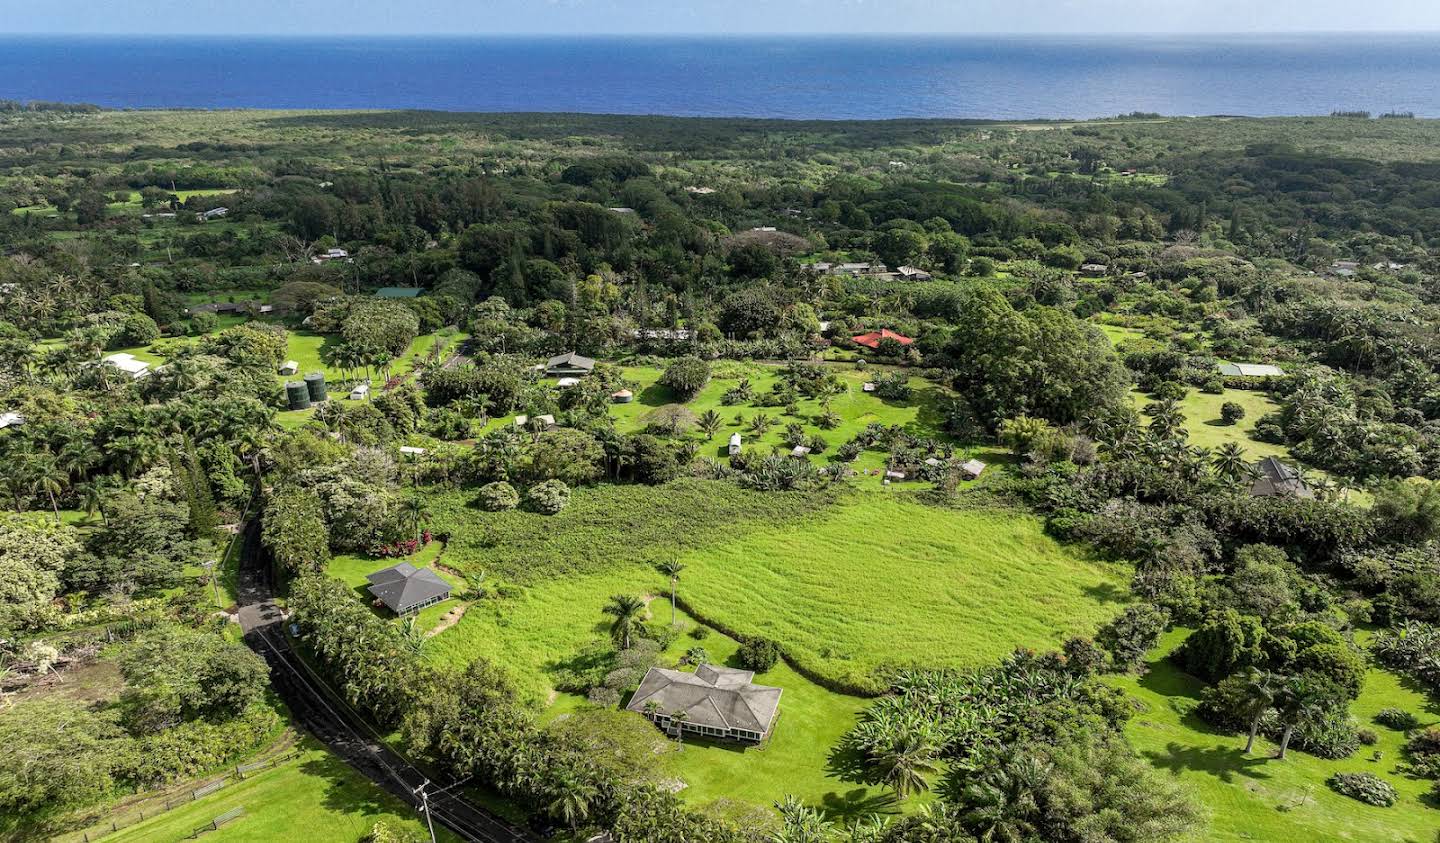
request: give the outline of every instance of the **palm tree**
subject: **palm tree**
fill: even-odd
[[[547,806],[547,810],[551,816],[573,829],[589,817],[593,804],[600,795],[599,789],[591,777],[578,774],[574,770],[563,769],[551,780],[551,788],[553,796]]]
[[[682,709],[677,709],[669,715],[676,730],[677,747],[683,752],[683,725],[688,719],[688,712]]]
[[[613,596],[602,611],[614,618],[611,627],[611,634],[622,643],[622,649],[629,649],[631,645],[631,635],[640,627],[646,607],[644,600],[637,596],[621,594]]]
[[[427,506],[424,498],[418,494],[407,497],[403,502],[402,506],[405,514],[412,522],[417,542],[421,539],[421,523],[428,523],[431,517],[431,512]]]
[[[1219,448],[1212,459],[1212,467],[1217,476],[1230,482],[1235,483],[1249,476],[1252,470],[1244,449],[1236,443],[1230,441]]]
[[[1034,839],[1037,832],[1034,819],[1039,809],[1036,799],[1036,791],[1046,778],[1048,772],[1043,762],[1028,753],[1018,752],[1012,754],[998,767],[964,788],[962,795],[966,810],[964,816],[968,827],[977,831],[979,840],[985,843],[1018,843]]]
[[[763,436],[773,426],[774,421],[769,415],[762,412],[753,417],[750,421],[750,429],[758,436]]]
[[[881,780],[893,789],[898,800],[903,800],[909,795],[930,789],[926,777],[939,771],[935,763],[935,748],[924,736],[912,734],[898,738],[887,751],[875,758],[874,763]]]
[[[1286,758],[1288,747],[1295,731],[1301,727],[1315,722],[1323,716],[1327,708],[1327,696],[1324,688],[1313,683],[1302,676],[1294,678],[1285,685],[1279,693],[1278,708],[1284,727],[1276,758],[1282,760]]]
[[[33,464],[33,473],[31,477],[31,487],[33,492],[46,494],[52,506],[57,526],[61,523],[57,497],[65,490],[68,476],[59,466],[53,456],[46,455],[36,459]]]
[[[701,414],[698,420],[698,426],[705,433],[707,440],[714,437],[724,422],[716,410],[710,409]]]
[[[677,560],[672,559],[661,564],[658,569],[670,579],[671,592],[672,618],[671,625],[674,626],[676,622],[677,586],[681,573],[688,567]]]
[[[1271,672],[1261,671],[1252,667],[1245,673],[1244,698],[1244,711],[1251,721],[1246,744],[1243,751],[1248,755],[1252,750],[1264,715],[1276,701],[1279,690],[1279,677]]]

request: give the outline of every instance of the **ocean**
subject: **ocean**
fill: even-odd
[[[396,109],[409,108],[475,111],[527,111],[842,119],[929,117],[1015,119],[1100,117],[1140,111],[1179,115],[1315,115],[1337,110],[1406,111],[1440,118],[1440,35],[1305,35],[1301,36],[1109,37],[659,37],[289,38],[0,36],[0,98],[92,103],[112,107]]]

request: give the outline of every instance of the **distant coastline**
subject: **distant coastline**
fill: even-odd
[[[1279,116],[1328,114],[1334,111],[1411,112],[1420,117],[1440,117],[1440,34],[1368,35],[1175,36],[1028,36],[586,37],[244,37],[0,36],[0,99],[92,103],[110,108],[411,109],[493,112],[560,112],[811,119],[1090,119],[1139,111],[1179,115]]]

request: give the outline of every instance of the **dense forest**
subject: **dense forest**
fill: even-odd
[[[0,110],[0,492],[0,834],[17,841],[81,830],[121,804],[263,754],[288,724],[263,662],[242,643],[236,609],[241,534],[253,523],[282,588],[295,644],[383,734],[446,781],[466,782],[518,824],[579,840],[604,831],[618,841],[1127,841],[1259,838],[1429,840],[1440,787],[1440,730],[1433,718],[1440,630],[1440,124],[1407,118],[1170,119],[1142,114],[1084,123],[830,122],[420,113],[118,112],[44,105]],[[924,612],[842,565],[812,582],[768,531],[834,529],[840,557],[901,511],[889,544],[910,563],[963,522],[977,547],[1033,523],[1004,566],[1059,560],[1096,582],[1070,595],[1061,573],[1043,583],[1074,617],[1001,589],[986,607],[998,629],[963,607]],[[723,762],[763,771],[742,787],[706,785],[717,761],[681,727],[674,741],[622,705],[650,669],[741,668],[786,690],[774,737]],[[434,567],[455,601],[399,618],[369,601],[363,575],[400,559]],[[782,773],[805,720],[827,723],[827,760],[795,768],[865,794],[862,804],[807,793]],[[725,556],[740,542],[769,565],[742,585],[762,610],[716,598]],[[1160,676],[1185,689],[1163,758],[1151,745]],[[1234,808],[1231,782],[1263,768],[1306,794],[1266,793]],[[782,607],[813,598],[841,621],[823,645]],[[535,638],[544,658],[521,652],[527,605],[566,605]],[[844,620],[881,602],[891,637]],[[371,839],[403,839],[417,830],[394,818],[375,822]],[[960,576],[956,546],[945,545],[934,577]],[[1220,741],[1216,757],[1176,754],[1185,741]]]

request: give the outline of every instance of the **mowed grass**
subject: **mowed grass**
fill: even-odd
[[[780,379],[781,367],[767,364],[731,365],[720,367],[721,376],[713,377],[707,387],[684,405],[698,416],[714,409],[725,423],[712,438],[697,429],[689,437],[702,443],[701,456],[724,458],[731,435],[740,432],[744,449],[790,451],[784,441],[786,424],[800,422],[807,435],[823,437],[829,446],[824,453],[809,456],[816,465],[832,462],[836,449],[872,423],[901,427],[914,436],[948,440],[941,430],[944,420],[939,403],[946,393],[934,383],[919,377],[910,378],[911,396],[907,401],[888,401],[863,391],[864,382],[876,380],[877,372],[862,372],[846,366],[829,366],[848,388],[829,403],[842,420],[838,427],[823,431],[816,422],[824,407],[817,399],[800,399],[795,416],[786,415],[783,407],[763,407],[750,403],[727,406],[721,403],[725,393],[739,383],[741,376],[748,377],[757,397],[764,396]],[[626,379],[636,384],[634,402],[611,406],[619,430],[635,433],[645,427],[645,416],[656,408],[678,402],[670,391],[657,383],[663,370],[649,367],[628,367],[623,370]],[[858,471],[883,467],[886,455],[880,451],[866,451],[853,465]],[[763,413],[775,422],[763,437],[752,434],[749,421]]]
[[[1440,721],[1440,710],[1414,683],[1387,671],[1372,668],[1367,674],[1364,690],[1350,708],[1362,727],[1374,730],[1380,740],[1372,747],[1363,746],[1348,759],[1330,761],[1292,750],[1284,761],[1274,759],[1275,745],[1261,738],[1250,756],[1242,754],[1245,737],[1220,734],[1192,713],[1205,683],[1188,675],[1163,657],[1175,648],[1189,631],[1179,629],[1167,635],[1153,654],[1147,675],[1114,680],[1145,706],[1126,728],[1127,739],[1143,759],[1181,780],[1210,811],[1209,827],[1192,838],[1196,841],[1383,841],[1397,843],[1431,843],[1440,824],[1440,813],[1427,793],[1431,782],[1410,778],[1400,771],[1404,734],[1372,722],[1378,710],[1395,706],[1416,714],[1426,726]],[[1381,776],[1399,791],[1400,800],[1390,808],[1370,806],[1333,792],[1325,782],[1335,772],[1369,772]]]
[[[756,683],[782,688],[780,714],[769,740],[759,747],[744,747],[727,742],[687,737],[682,748],[668,753],[662,757],[664,774],[682,779],[687,784],[680,797],[698,805],[725,798],[765,806],[791,793],[816,808],[825,809],[834,820],[853,819],[870,812],[899,810],[890,792],[843,779],[829,767],[829,752],[855,723],[868,701],[856,697],[831,692],[805,679],[782,661],[770,670],[756,675]],[[712,633],[699,642],[685,633],[663,654],[662,664],[673,666],[690,646],[703,645],[714,663],[740,667],[735,655],[740,643],[723,635]],[[656,620],[670,622],[669,604],[661,597],[650,604]],[[678,616],[679,627],[687,632],[698,624],[682,611]],[[907,807],[914,808],[931,800],[926,795],[910,800]]]
[[[169,843],[190,837],[194,831],[225,812],[238,807],[245,811],[242,817],[203,835],[205,841],[271,841],[304,839],[310,843],[352,843],[368,834],[375,822],[383,821],[415,840],[426,836],[425,824],[406,803],[380,789],[307,737],[302,743],[302,755],[276,768],[256,773],[203,798],[105,836],[105,840],[117,843]],[[443,840],[457,840],[437,824],[436,835]]]
[[[1278,409],[1278,405],[1264,392],[1253,390],[1227,389],[1221,394],[1209,394],[1191,388],[1179,405],[1185,420],[1184,427],[1191,445],[1213,449],[1232,442],[1241,446],[1253,460],[1273,456],[1289,459],[1288,450],[1283,446],[1262,442],[1253,438],[1252,433],[1259,418]],[[1245,411],[1245,417],[1232,426],[1221,421],[1221,407],[1228,402],[1238,403]],[[1151,396],[1135,391],[1130,394],[1138,411],[1155,400]]]

